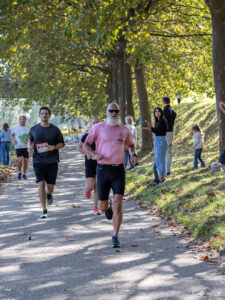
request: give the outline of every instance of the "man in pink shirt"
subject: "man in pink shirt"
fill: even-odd
[[[95,125],[91,130],[84,144],[84,152],[89,155],[98,162],[97,169],[97,182],[98,198],[100,202],[100,209],[105,212],[107,219],[113,219],[113,226],[112,247],[115,248],[120,247],[120,243],[118,237],[120,226],[122,222],[123,211],[122,210],[122,203],[125,187],[125,170],[123,164],[125,156],[125,149],[126,145],[130,149],[132,162],[136,165],[137,157],[135,150],[134,140],[130,131],[125,125],[121,124],[120,115],[120,110],[118,104],[112,103],[107,106],[107,117],[106,121]],[[113,212],[109,201],[109,195],[111,187],[114,195]],[[96,145],[96,151],[91,150],[91,145],[94,141]]]

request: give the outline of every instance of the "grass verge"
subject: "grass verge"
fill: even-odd
[[[199,103],[189,103],[181,105],[175,108],[178,114],[178,119],[176,123],[176,137],[173,149],[173,165],[172,172],[164,184],[155,186],[150,185],[153,178],[152,164],[154,159],[154,154],[146,156],[141,160],[140,165],[127,173],[127,183],[126,187],[128,194],[146,204],[157,204],[161,209],[163,214],[174,217],[187,229],[192,232],[193,238],[201,238],[207,240],[209,248],[213,248],[220,252],[225,253],[225,183],[224,179],[225,173],[218,172],[214,174],[210,173],[209,169],[211,162],[218,161],[218,141],[217,126],[215,120],[216,111],[213,104],[207,101]],[[196,170],[192,170],[193,164],[193,151],[190,145],[192,141],[193,137],[190,132],[191,126],[196,123],[200,123],[206,135],[206,142],[202,157],[206,161],[207,168],[200,168]]]

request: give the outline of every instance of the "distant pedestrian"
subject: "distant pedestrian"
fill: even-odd
[[[107,117],[106,121],[95,125],[91,130],[84,144],[84,149],[87,154],[96,159],[98,163],[97,170],[97,184],[98,198],[100,202],[100,207],[101,211],[105,211],[105,215],[107,219],[113,219],[113,224],[112,247],[115,248],[120,247],[120,243],[118,237],[119,231],[122,221],[123,216],[122,201],[125,189],[125,170],[123,165],[125,157],[124,158],[125,147],[130,148],[132,157],[132,163],[135,164],[137,155],[136,155],[134,143],[130,130],[125,125],[121,124],[120,115],[120,110],[119,105],[115,103],[110,103],[107,108]],[[111,187],[114,195],[113,208],[113,212],[109,200],[109,196]],[[96,151],[92,150],[91,145],[94,141],[96,144]]]
[[[163,101],[164,111],[163,109],[164,117],[165,117],[167,121],[168,129],[166,133],[166,139],[168,147],[167,146],[166,161],[166,174],[167,176],[170,175],[171,171],[172,157],[172,146],[174,138],[174,134],[173,130],[174,124],[176,117],[176,113],[172,108],[170,105],[170,98],[168,97],[163,97]]]
[[[86,182],[85,195],[87,199],[91,199],[91,192],[94,191],[94,206],[93,213],[96,215],[100,215],[100,213],[98,209],[98,199],[97,190],[96,173],[97,161],[90,156],[85,153],[83,146],[87,137],[88,137],[88,133],[87,133],[82,136],[82,137],[80,142],[78,146],[78,150],[83,154],[85,154],[85,172]],[[100,122],[100,121],[96,116],[92,121],[92,126]],[[94,141],[91,145],[92,150],[95,151],[96,146]]]
[[[200,161],[201,165],[201,167],[205,167],[205,163],[201,157],[202,152],[204,143],[204,134],[201,129],[199,125],[197,124],[192,127],[192,131],[194,135],[193,147],[194,149],[194,164],[193,169],[197,169],[198,167],[198,160]]]
[[[153,165],[153,169],[155,180],[154,178],[154,183],[157,184],[161,183],[165,181],[166,171],[166,154],[167,148],[166,133],[168,128],[166,119],[165,118],[163,114],[163,110],[159,107],[154,108],[154,117],[155,121],[154,128],[147,120],[146,122],[147,127],[143,127],[143,129],[147,129],[152,131],[155,135],[154,142],[154,156],[155,160]]]
[[[22,177],[25,181],[27,178],[27,174],[26,176],[28,166],[29,156],[27,145],[28,141],[29,131],[30,131],[28,127],[26,127],[26,117],[22,115],[22,116],[19,117],[19,125],[15,126],[12,130],[12,141],[16,150],[16,152],[18,163],[18,175],[17,177],[20,181]],[[23,170],[23,175],[22,172],[22,168]]]
[[[134,125],[134,121],[132,116],[129,115],[125,117],[125,120],[126,126],[130,131],[132,135],[134,142],[135,148],[137,148],[138,132],[137,128]],[[129,162],[129,166],[128,170],[134,168],[134,166],[131,161],[131,156],[128,150],[126,151],[125,152],[125,160],[124,165],[126,170],[128,164]]]
[[[181,95],[179,93],[177,96],[177,101],[179,105],[181,102]]]
[[[2,147],[1,144],[2,146],[1,141],[1,136],[0,139],[0,164],[3,164],[2,155]],[[0,137],[1,135],[1,128],[0,130]]]
[[[8,123],[4,123],[3,126],[2,130],[0,132],[1,143],[1,147],[2,157],[3,165],[9,165],[10,161],[10,153],[11,135],[11,129],[10,131]]]
[[[34,172],[36,176],[36,181],[39,187],[39,196],[43,211],[40,218],[47,218],[46,196],[48,205],[51,205],[53,201],[53,195],[52,195],[56,181],[58,169],[59,155],[59,149],[64,147],[64,141],[63,136],[59,128],[48,122],[51,115],[51,110],[47,107],[41,107],[39,111],[39,115],[41,122],[31,128],[29,135],[29,143],[28,147],[31,155],[33,151],[33,162]],[[46,192],[46,186],[47,188],[47,195]]]

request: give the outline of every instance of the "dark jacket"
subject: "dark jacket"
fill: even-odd
[[[225,147],[220,155],[220,161],[222,165],[225,165]]]
[[[172,109],[170,105],[166,105],[164,108],[164,117],[166,118],[168,126],[168,130],[166,131],[171,132],[173,132],[174,123],[175,117],[176,119],[176,114],[174,110]]]
[[[159,121],[156,125],[156,126],[151,128],[152,132],[155,133],[156,136],[166,136],[167,128],[166,120],[165,120],[162,118],[161,117]]]

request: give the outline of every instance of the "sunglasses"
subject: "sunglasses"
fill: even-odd
[[[118,113],[121,111],[119,110],[118,110],[114,109],[116,110],[110,109],[109,108],[108,112],[113,113],[113,112]]]

